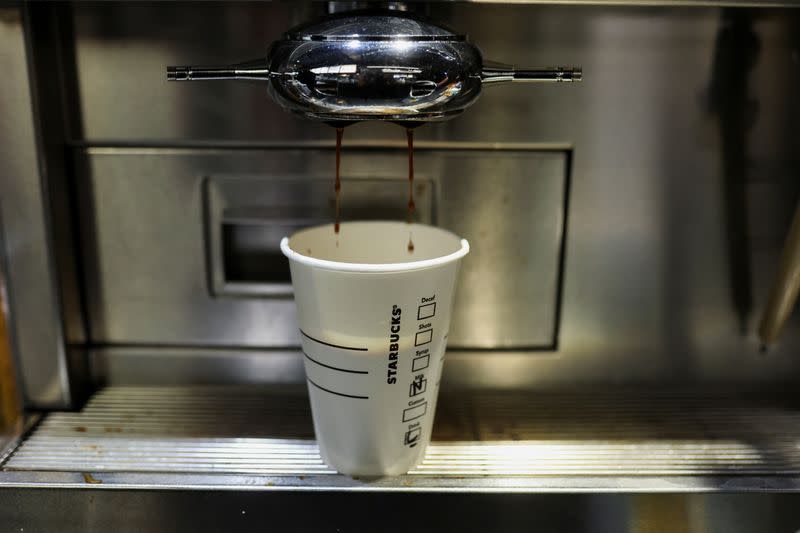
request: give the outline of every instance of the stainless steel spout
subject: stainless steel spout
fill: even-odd
[[[283,39],[271,44],[266,58],[234,65],[209,67],[183,66],[167,67],[167,80],[173,81],[218,80],[247,80],[266,81],[269,94],[281,107],[310,119],[338,124],[366,120],[383,120],[407,124],[446,120],[460,114],[478,99],[483,84],[523,81],[528,82],[561,82],[582,80],[581,68],[572,67],[518,69],[507,65],[485,62],[478,48],[462,35],[406,12],[384,10],[351,12],[333,15],[311,24],[289,30]]]

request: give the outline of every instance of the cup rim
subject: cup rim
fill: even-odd
[[[290,260],[316,268],[344,272],[380,273],[391,272],[404,272],[435,267],[450,263],[463,257],[471,250],[467,239],[460,238],[460,248],[454,252],[446,255],[430,259],[416,261],[392,263],[355,263],[327,260],[306,256],[290,248],[289,243],[290,236],[284,236],[280,242],[280,248],[283,254]],[[448,233],[457,239],[460,237],[449,231],[435,226],[427,226],[442,232]]]

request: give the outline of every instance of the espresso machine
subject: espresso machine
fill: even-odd
[[[4,320],[0,322],[0,520],[10,530],[276,530],[709,531],[797,530],[800,525],[796,494],[800,489],[800,317],[794,312],[798,225],[792,222],[800,194],[798,149],[800,18],[795,1],[589,1],[554,2],[12,3],[0,7],[0,213],[0,274]],[[341,161],[342,220],[405,220],[408,189],[405,127],[415,136],[415,222],[442,227],[468,239],[472,250],[462,263],[431,444],[423,461],[406,475],[372,479],[339,475],[321,460],[311,421],[289,267],[278,246],[284,235],[334,219],[335,128],[344,128]],[[512,65],[581,65],[521,69]]]

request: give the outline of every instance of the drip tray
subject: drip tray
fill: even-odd
[[[49,413],[6,459],[0,471],[0,485],[71,487],[282,489],[308,490],[487,491],[589,491],[708,491],[721,490],[794,491],[800,488],[800,409],[795,400],[738,391],[734,394],[660,391],[524,393],[476,391],[441,394],[433,440],[422,463],[405,476],[372,480],[356,479],[336,474],[322,462],[314,437],[305,388],[199,387],[111,387],[99,390],[80,412]]]

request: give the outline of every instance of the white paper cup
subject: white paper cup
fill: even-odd
[[[344,474],[363,476],[399,475],[408,471],[420,460],[430,439],[460,259],[469,252],[468,242],[441,228],[400,222],[344,222],[337,237],[331,224],[307,229],[281,241],[281,251],[289,258],[315,430],[322,455],[327,464]],[[414,246],[413,254],[406,249],[411,234]]]

